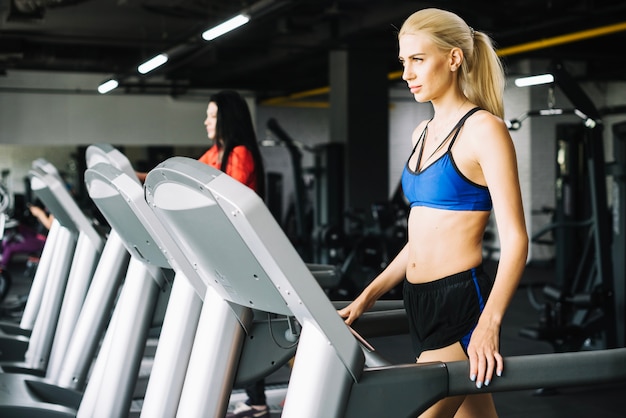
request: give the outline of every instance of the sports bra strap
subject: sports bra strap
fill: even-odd
[[[460,131],[460,129],[468,118],[475,113],[480,110],[482,110],[481,108],[477,106],[468,111],[459,121],[455,126],[452,131],[455,132],[454,135],[450,141],[448,148],[449,152],[454,143]]]
[[[477,106],[468,111],[457,123],[450,132],[447,136],[446,139],[453,133],[455,133],[449,144],[448,150],[449,152],[459,133],[460,129],[468,118],[473,114],[479,110],[481,110],[481,108]],[[423,142],[428,128],[428,124],[432,121],[432,117],[427,123],[419,138],[417,140],[409,157],[409,159],[412,157],[420,143],[422,143],[422,146],[418,155],[418,159],[416,165],[415,171],[418,171],[420,166],[423,154],[424,146]],[[437,152],[446,141],[444,140],[440,145],[433,153],[433,154]]]

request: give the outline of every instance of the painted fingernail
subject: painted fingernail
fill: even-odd
[[[475,381],[477,376],[474,374],[473,373],[470,377],[470,379],[473,383]]]
[[[478,381],[477,383],[476,381],[476,386],[479,390],[482,386],[482,382]]]
[[[502,370],[497,370],[496,373],[497,376],[500,377],[502,376]]]
[[[484,384],[485,386],[489,386],[490,382],[490,380],[485,380]]]

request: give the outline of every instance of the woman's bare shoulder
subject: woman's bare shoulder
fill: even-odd
[[[467,120],[464,127],[465,135],[472,144],[484,147],[490,144],[507,143],[511,143],[511,137],[504,121],[500,118],[487,111],[478,111]]]
[[[413,131],[411,139],[413,147],[416,144],[419,138],[426,127],[429,121],[427,120],[423,120],[417,125]]]

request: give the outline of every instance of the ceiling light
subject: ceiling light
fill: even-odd
[[[163,53],[154,57],[140,65],[139,65],[137,69],[140,74],[145,74],[164,64],[168,61],[168,54]]]
[[[551,74],[543,74],[539,75],[519,78],[515,80],[515,85],[518,87],[523,87],[537,85],[541,84],[554,83],[554,76]]]
[[[105,94],[113,90],[118,87],[119,84],[117,80],[113,79],[111,79],[107,81],[98,86],[98,89],[97,89],[100,94]]]
[[[210,41],[245,24],[250,20],[249,16],[244,14],[240,14],[212,28],[207,30],[202,34],[202,38],[207,41]]]

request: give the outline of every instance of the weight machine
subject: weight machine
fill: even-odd
[[[371,204],[369,213],[356,210],[344,210],[343,144],[327,143],[310,147],[296,141],[286,132],[275,119],[271,118],[267,123],[267,128],[285,147],[289,153],[294,181],[294,199],[284,221],[276,203],[282,199],[274,196],[272,185],[268,193],[268,205],[279,221],[301,256],[312,263],[336,266],[341,281],[327,292],[334,297],[349,298],[354,296],[385,267],[406,242],[406,220],[408,209],[399,185],[391,201]],[[302,166],[303,150],[314,155],[314,166],[309,170],[313,175],[313,194],[304,179],[307,171]],[[384,297],[397,298],[400,293],[396,287]],[[270,185],[279,181],[267,181]]]
[[[14,209],[14,197],[11,188],[11,183],[10,170],[5,169],[0,172],[0,242],[4,239],[6,230],[16,227],[18,222],[10,217]],[[4,270],[0,269],[0,302],[4,300],[10,289],[12,284],[12,279],[10,274],[6,269]]]
[[[267,128],[287,150],[290,158],[294,188],[293,199],[284,218],[280,210],[274,209],[273,213],[278,213],[278,218],[293,243],[303,257],[310,262],[328,265],[338,263],[344,256],[345,237],[343,225],[343,145],[339,143],[330,143],[308,146],[293,139],[281,126],[276,119],[270,118],[267,122]],[[314,167],[305,170],[302,165],[303,151],[311,153],[314,158]],[[279,182],[270,180],[267,184],[276,184],[267,192],[270,200],[280,200],[278,197],[272,199]],[[305,182],[305,175],[309,171],[313,178],[312,187]],[[267,205],[274,208],[278,205],[271,201]]]
[[[603,126],[600,114],[589,98],[560,63],[553,63],[551,69],[556,83],[575,107],[570,110],[552,108],[527,112],[519,118],[508,122],[509,129],[517,130],[524,119],[530,117],[572,114],[583,120],[580,128],[561,127],[557,134],[570,138],[559,141],[557,152],[559,159],[557,169],[557,205],[553,224],[538,232],[532,239],[539,239],[542,234],[549,231],[554,233],[556,249],[556,283],[546,285],[543,290],[546,302],[538,325],[524,328],[519,333],[525,337],[549,341],[557,352],[580,350],[586,342],[597,341],[604,347],[624,347],[624,329],[623,325],[624,305],[623,277],[615,276],[611,253],[613,242],[606,186],[607,169],[604,157]],[[585,177],[589,183],[584,184]]]

